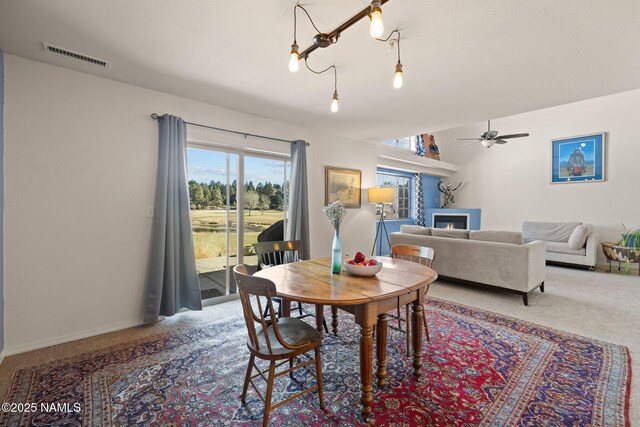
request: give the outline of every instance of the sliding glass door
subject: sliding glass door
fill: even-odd
[[[189,190],[194,250],[202,298],[207,299],[231,295],[237,292],[232,271],[237,262],[237,175],[239,154],[189,147],[187,151]]]
[[[240,263],[246,264],[252,273],[257,269],[257,259],[252,244],[259,240],[278,240],[283,238],[285,214],[287,209],[290,163],[287,159],[249,155],[239,152],[223,151],[192,145],[187,150],[187,164],[194,250],[202,298],[207,299],[218,298],[236,294],[237,290],[232,271],[234,266]]]
[[[244,158],[244,219],[243,224],[244,256],[243,263],[248,266],[250,271],[256,271],[258,262],[252,246],[256,241],[283,240],[284,224],[285,216],[287,211],[290,161],[281,159],[251,156],[247,155]]]

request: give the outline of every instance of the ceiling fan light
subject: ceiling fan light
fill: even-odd
[[[492,140],[485,139],[481,141],[481,143],[484,147],[489,148],[494,145],[494,142],[496,141]]]
[[[332,101],[331,104],[331,112],[333,113],[337,113],[339,109],[338,96],[338,94],[336,90],[333,95]]]
[[[403,85],[403,76],[402,65],[399,61],[397,65],[396,64],[395,74],[393,82],[393,87],[397,89],[400,89]]]
[[[371,2],[370,23],[370,33],[371,37],[376,38],[381,38],[384,32],[384,28],[382,18],[382,13],[381,4],[379,0],[375,0]]]
[[[297,72],[299,68],[299,55],[298,46],[296,43],[292,44],[291,49],[290,58],[288,67],[291,72]]]

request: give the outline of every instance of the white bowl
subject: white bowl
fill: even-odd
[[[344,265],[344,269],[351,274],[357,276],[372,276],[380,272],[383,266],[383,262],[378,262],[378,265],[368,266],[363,266],[348,264],[345,260]]]

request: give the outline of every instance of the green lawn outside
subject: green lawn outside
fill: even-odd
[[[190,210],[193,234],[195,259],[204,259],[218,257],[225,257],[226,247],[226,230],[225,226],[226,216],[226,210],[206,210]],[[244,210],[245,222],[244,246],[250,246],[257,241],[258,234],[274,223],[283,218],[283,211],[267,210],[263,211],[253,210],[249,216],[249,210]],[[230,256],[236,256],[237,228],[236,211],[231,209],[230,214],[231,223],[230,242]]]

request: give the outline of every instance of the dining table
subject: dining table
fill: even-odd
[[[429,284],[437,279],[437,274],[433,269],[411,261],[386,257],[371,257],[382,264],[382,269],[376,275],[365,277],[352,275],[344,270],[339,274],[331,274],[331,258],[327,257],[273,266],[259,271],[254,275],[266,278],[275,283],[277,290],[277,296],[283,300],[283,315],[288,318],[292,301],[315,305],[316,327],[321,334],[323,330],[324,306],[331,306],[333,334],[338,334],[338,309],[351,313],[360,330],[359,348],[362,416],[366,422],[371,415],[372,395],[374,332],[375,327],[377,366],[376,375],[378,387],[384,387],[387,374],[386,348],[387,344],[388,313],[407,304],[411,304],[411,334],[413,375],[417,378],[421,377],[422,359],[422,315],[425,290]]]

